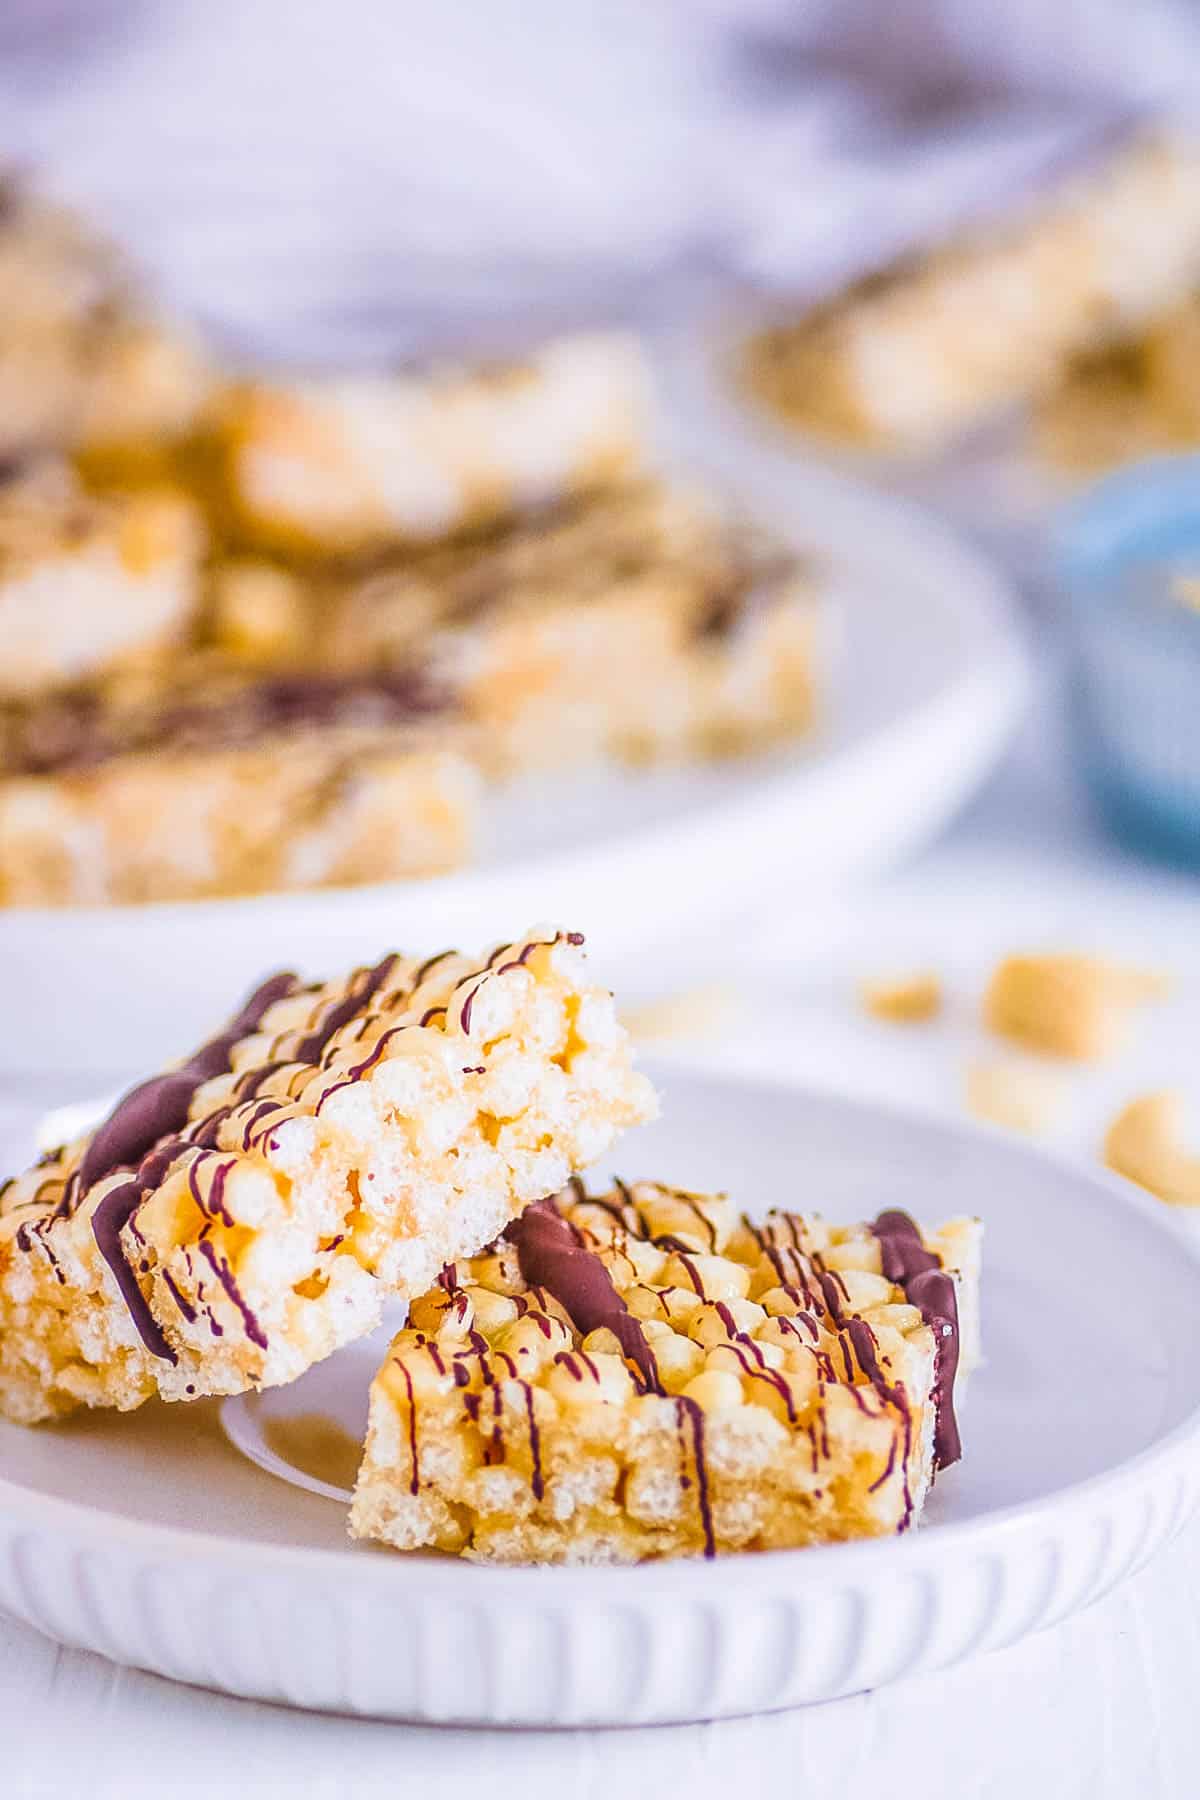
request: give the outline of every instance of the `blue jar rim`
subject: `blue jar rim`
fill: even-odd
[[[1058,588],[1066,595],[1079,624],[1115,606],[1126,612],[1130,629],[1161,630],[1192,647],[1200,645],[1200,612],[1183,605],[1135,611],[1117,579],[1127,566],[1188,557],[1200,575],[1200,453],[1153,458],[1133,464],[1101,479],[1063,510],[1051,531],[1051,560]]]

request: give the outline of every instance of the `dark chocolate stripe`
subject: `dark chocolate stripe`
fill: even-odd
[[[200,1252],[215,1274],[228,1298],[241,1314],[247,1337],[253,1344],[265,1351],[269,1346],[267,1337],[256,1315],[244,1299],[227,1259],[218,1256],[210,1241],[204,1239],[199,1246]]]
[[[146,1193],[163,1179],[171,1163],[190,1146],[180,1136],[196,1091],[204,1082],[227,1069],[234,1045],[253,1033],[270,1007],[293,990],[297,978],[284,971],[260,985],[225,1032],[205,1043],[181,1069],[139,1085],[120,1100],[94,1136],[80,1164],[74,1187],[75,1203],[100,1180],[123,1166],[137,1165],[136,1173],[105,1196],[94,1210],[91,1223],[97,1247],[112,1272],[143,1343],[154,1356],[175,1365],[178,1360],[148,1304],[122,1250],[121,1235]]]
[[[408,725],[455,709],[455,696],[422,668],[369,671],[268,674],[202,699],[177,695],[158,707],[130,711],[106,706],[98,692],[84,687],[35,704],[12,703],[0,708],[0,774],[38,776],[98,767],[120,757],[158,752],[184,754],[252,747],[280,733],[357,727],[379,730]]]
[[[691,1430],[694,1466],[696,1473],[697,1497],[703,1536],[705,1558],[712,1559],[716,1553],[708,1475],[703,1411],[696,1400],[680,1395],[675,1400],[677,1419],[688,1418]]]
[[[364,980],[349,991],[340,1002],[333,1006],[316,1029],[300,1041],[294,1053],[293,1061],[315,1063],[319,1062],[332,1037],[360,1011],[364,1009],[387,979],[399,959],[395,953],[390,953],[368,971]]]
[[[97,1181],[121,1167],[136,1166],[161,1138],[176,1134],[185,1126],[194,1093],[208,1080],[228,1070],[233,1047],[256,1030],[267,1010],[296,987],[297,979],[291,972],[281,972],[260,985],[227,1029],[200,1047],[182,1067],[139,1084],[120,1099],[95,1133],[81,1161],[78,1172],[77,1193],[81,1198]]]
[[[925,1247],[915,1220],[901,1210],[893,1209],[880,1213],[871,1227],[880,1245],[882,1271],[887,1279],[902,1287],[909,1303],[916,1307],[935,1335],[934,1400],[935,1415],[934,1464],[939,1471],[961,1458],[961,1439],[954,1406],[954,1385],[958,1366],[960,1342],[956,1290],[953,1278],[942,1270],[939,1256]]]
[[[626,1358],[635,1364],[647,1392],[663,1393],[652,1349],[639,1321],[630,1314],[601,1259],[586,1245],[550,1199],[531,1207],[508,1228],[508,1237],[515,1245],[522,1277],[529,1287],[542,1287],[564,1307],[582,1337],[602,1328],[614,1332]]]
[[[110,1269],[125,1300],[133,1322],[146,1348],[152,1355],[173,1365],[177,1364],[178,1358],[150,1309],[122,1249],[121,1234],[143,1197],[145,1191],[136,1177],[116,1187],[100,1201],[93,1214],[92,1229],[98,1249]]]

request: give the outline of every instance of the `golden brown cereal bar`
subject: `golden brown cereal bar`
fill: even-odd
[[[0,702],[24,698],[98,672],[136,653],[159,651],[182,640],[197,605],[203,532],[197,511],[176,492],[154,492],[103,499],[86,493],[64,464],[45,460],[0,477]]]
[[[911,451],[936,448],[957,433],[1048,390],[1075,355],[1127,335],[1186,296],[1200,273],[1200,159],[1188,141],[1150,135],[1124,147],[1097,171],[1089,172],[1016,218],[988,224],[939,252],[871,278],[798,322],[783,324],[756,337],[747,353],[746,378],[756,397],[803,428],[834,438]]]
[[[289,974],[265,982],[230,1027],[181,1065],[131,1091],[92,1135],[50,1154],[0,1196],[0,1413],[30,1423],[86,1406],[136,1407],[155,1393],[172,1400],[281,1384],[378,1323],[384,1298],[424,1291],[444,1263],[485,1245],[521,1210],[606,1150],[619,1131],[654,1112],[654,1092],[637,1072],[609,993],[588,984],[578,935],[539,930],[478,960],[451,951],[425,960],[395,954],[338,982],[304,985]]]
[[[554,1199],[529,1210],[484,1255],[448,1266],[435,1287],[416,1301],[373,1385],[366,1448],[351,1517],[351,1532],[405,1549],[436,1548],[482,1561],[601,1562],[796,1546],[904,1530],[918,1519],[934,1471],[959,1457],[954,1394],[977,1359],[980,1225],[964,1218],[924,1233],[904,1213],[883,1212],[873,1224],[839,1227],[815,1217],[777,1211],[753,1225],[727,1197],[690,1194],[645,1181],[592,1198],[578,1181]]]
[[[177,658],[169,670],[138,671],[24,704],[0,705],[0,905],[58,905],[147,902],[429,876],[459,865],[472,847],[481,779],[442,721],[439,698],[424,678],[406,671],[255,672],[195,655]]]
[[[340,669],[423,661],[454,696],[457,710],[476,733],[486,765],[502,771],[614,757],[630,762],[735,753],[792,736],[809,726],[814,711],[816,610],[812,573],[796,555],[686,488],[646,481],[570,503],[470,545],[446,548],[345,583],[326,597],[313,653]],[[262,599],[265,611],[278,612],[282,599],[276,582]]]
[[[817,611],[810,574],[798,559],[685,491],[647,482],[563,506],[474,543],[396,560],[367,577],[279,568],[261,560],[220,561],[212,575],[198,649],[32,699],[0,702],[0,905],[132,902],[423,876],[455,867],[470,851],[480,777],[615,758],[630,762],[742,752],[790,737],[809,724],[814,709]]]
[[[217,419],[227,497],[243,541],[292,552],[354,555],[399,542],[424,542],[620,478],[641,463],[647,376],[632,340],[597,334],[554,341],[520,364],[400,372],[386,376],[341,376],[283,385],[253,383],[231,390]]]

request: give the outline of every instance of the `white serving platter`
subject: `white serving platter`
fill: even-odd
[[[498,794],[478,861],[457,874],[430,881],[247,899],[107,909],[18,909],[0,915],[0,1073],[53,1069],[125,1072],[186,1051],[270,965],[325,973],[397,945],[483,944],[547,918],[585,929],[596,954],[622,964],[786,892],[790,905],[884,866],[940,828],[994,765],[1026,696],[1027,664],[1010,590],[990,564],[926,515],[829,470],[757,454],[720,433],[696,430],[685,461],[827,567],[838,652],[829,659],[823,720],[812,737],[792,749],[730,765],[549,779]]]
[[[621,1147],[617,1172],[730,1189],[752,1210],[787,1204],[850,1219],[898,1205],[930,1220],[967,1209],[985,1218],[984,1368],[974,1377],[964,1414],[965,1460],[940,1478],[922,1527],[905,1538],[822,1549],[615,1569],[494,1569],[350,1544],[343,1501],[304,1490],[246,1459],[223,1434],[216,1406],[149,1407],[131,1417],[97,1416],[42,1432],[0,1425],[0,1605],[56,1639],[187,1682],[302,1707],[431,1722],[560,1726],[702,1719],[819,1701],[949,1665],[1056,1623],[1138,1567],[1186,1521],[1200,1497],[1200,1257],[1164,1212],[1124,1183],[994,1134],[769,1083],[676,1073],[663,1074],[664,1116]],[[312,1375],[269,1405],[359,1409],[376,1346]],[[241,1409],[251,1434],[262,1413]]]

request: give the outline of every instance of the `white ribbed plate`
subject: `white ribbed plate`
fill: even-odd
[[[223,1438],[214,1406],[151,1408],[129,1418],[96,1418],[37,1433],[0,1425],[0,1603],[57,1639],[190,1682],[301,1706],[428,1721],[562,1725],[686,1720],[776,1708],[853,1692],[1011,1642],[1089,1602],[1147,1558],[1194,1510],[1200,1487],[1200,1261],[1167,1216],[1129,1187],[994,1135],[774,1086],[677,1073],[666,1079],[664,1119],[630,1139],[617,1166],[625,1175],[658,1174],[680,1184],[726,1186],[757,1208],[780,1203],[852,1218],[897,1205],[930,1217],[971,1209],[986,1217],[984,1367],[965,1408],[966,1460],[941,1478],[925,1527],[905,1540],[618,1570],[497,1570],[349,1545],[342,1507],[254,1467]]]

